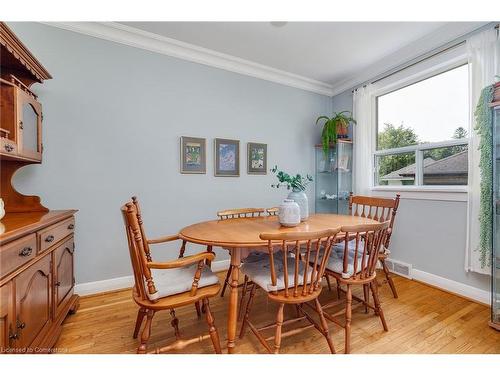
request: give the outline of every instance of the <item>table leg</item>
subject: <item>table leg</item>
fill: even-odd
[[[239,270],[241,261],[240,256],[240,249],[236,248],[231,250],[231,265],[234,266],[232,271],[230,284],[231,288],[228,311],[227,345],[228,350],[228,354],[232,354],[234,352],[236,332],[237,327],[238,299]]]

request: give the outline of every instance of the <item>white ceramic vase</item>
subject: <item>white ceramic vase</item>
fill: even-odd
[[[308,199],[307,196],[304,191],[298,189],[294,189],[288,196],[287,198],[290,199],[294,200],[299,206],[300,207],[300,211],[301,221],[305,221],[308,219],[309,215]]]
[[[292,227],[296,226],[301,223],[300,209],[299,205],[293,200],[289,199],[284,199],[283,203],[279,207],[279,221],[282,226],[288,227]]]

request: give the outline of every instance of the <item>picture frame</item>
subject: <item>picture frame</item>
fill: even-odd
[[[349,163],[349,157],[348,155],[344,155],[340,157],[338,161],[338,169],[341,170],[348,172],[349,171],[348,167]]]
[[[214,138],[214,163],[215,161],[214,175],[218,177],[239,177],[240,173],[240,151],[239,146],[240,142],[239,140],[235,140],[219,138]]]
[[[181,136],[180,141],[180,173],[185,174],[206,174],[206,138],[200,138]]]
[[[247,173],[253,175],[267,175],[267,144],[248,142],[247,145]]]

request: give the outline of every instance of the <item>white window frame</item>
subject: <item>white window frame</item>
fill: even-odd
[[[372,182],[370,190],[381,196],[393,196],[395,191],[401,193],[401,198],[416,199],[423,199],[453,201],[467,201],[468,185],[422,185],[423,179],[422,173],[423,151],[431,149],[460,145],[468,145],[470,148],[470,138],[428,143],[390,149],[380,150],[376,149],[378,133],[377,125],[378,121],[377,110],[377,98],[381,96],[419,82],[445,72],[469,63],[464,52],[454,57],[413,74],[408,74],[404,77],[404,71],[397,74],[398,77],[403,77],[384,85],[383,82],[377,83],[372,95],[372,123],[373,149],[371,154],[372,166]],[[391,155],[410,152],[415,152],[416,170],[415,185],[404,185],[398,186],[380,185],[376,185],[378,181],[376,160],[378,156]],[[469,113],[469,122],[471,117]]]

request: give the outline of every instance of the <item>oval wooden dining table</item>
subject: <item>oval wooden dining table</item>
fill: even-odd
[[[250,248],[267,252],[267,242],[259,239],[260,233],[295,232],[304,232],[319,231],[331,228],[335,228],[346,225],[378,223],[374,220],[357,216],[330,214],[315,214],[310,216],[308,220],[295,227],[287,228],[280,225],[277,216],[270,216],[239,218],[223,220],[215,220],[202,222],[185,227],[179,233],[180,238],[189,242],[214,247],[221,247],[229,250],[231,257],[231,265],[234,265],[230,285],[231,289],[228,310],[227,335],[227,343],[228,353],[234,353],[237,324],[239,269],[241,264],[242,252]]]

